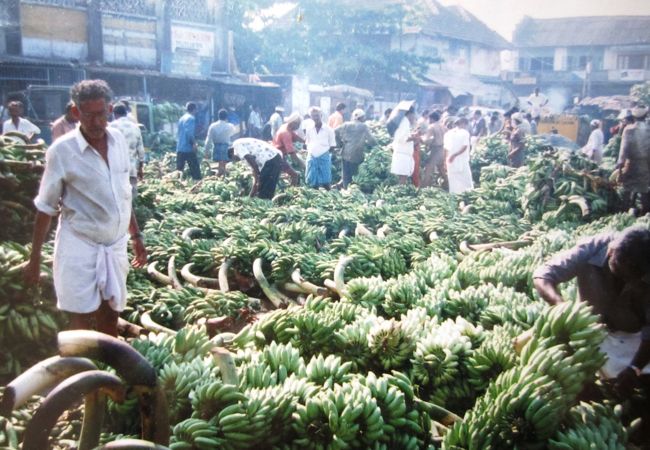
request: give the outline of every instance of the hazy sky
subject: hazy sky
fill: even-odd
[[[627,15],[650,15],[650,0],[440,0],[442,4],[448,5],[457,4],[465,8],[507,39],[510,40],[515,27],[524,15],[539,18],[548,18],[572,16]],[[577,34],[581,30],[576,30]]]

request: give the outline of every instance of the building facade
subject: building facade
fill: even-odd
[[[438,61],[430,65],[427,75],[428,81],[421,84],[419,103],[426,105],[438,105],[455,104],[459,106],[471,105],[500,106],[513,101],[512,96],[500,77],[501,52],[510,48],[510,44],[502,37],[477,18],[460,6],[445,7],[435,0],[421,1],[421,11],[417,24],[404,28],[402,36],[395,36],[392,41],[392,46],[422,56],[434,58]]]
[[[612,17],[585,17],[554,19],[539,19],[525,18],[518,25],[513,37],[513,50],[506,60],[504,76],[519,97],[527,97],[536,86],[549,96],[553,112],[560,112],[579,98],[628,94],[632,85],[650,80],[650,16],[616,16]]]

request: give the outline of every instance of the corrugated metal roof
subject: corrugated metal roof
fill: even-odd
[[[650,44],[650,16],[602,16],[600,17],[582,17],[547,19],[534,19],[527,16],[518,24],[513,36],[513,44],[517,47],[552,47],[629,45]]]
[[[427,10],[423,18],[425,22],[419,27],[422,33],[441,36],[453,39],[481,44],[488,47],[492,47],[502,49],[510,48],[511,44],[505,39],[468,11],[459,6],[453,6],[445,7],[436,0],[426,0],[424,4]]]

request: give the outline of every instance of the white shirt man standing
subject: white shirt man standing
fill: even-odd
[[[41,134],[40,128],[26,119],[21,117],[24,111],[23,103],[19,101],[10,101],[7,107],[9,112],[10,118],[3,123],[3,133],[14,131],[16,131],[26,135],[30,139],[35,135]]]
[[[116,337],[118,316],[126,305],[126,278],[128,271],[127,243],[130,234],[135,255],[132,265],[143,268],[147,260],[147,254],[131,204],[130,165],[128,146],[122,134],[107,127],[107,120],[112,108],[110,102],[113,94],[104,80],[84,80],[74,85],[70,91],[74,105],[72,112],[81,125],[56,141],[47,151],[45,168],[38,195],[34,201],[37,211],[35,221],[31,258],[24,274],[26,283],[34,285],[38,283],[40,270],[40,253],[53,216],[60,215],[55,241],[53,276],[58,308],[70,314],[70,329],[90,329],[95,321],[97,330]]]
[[[455,122],[455,127],[447,132],[444,137],[444,146],[447,156],[446,164],[448,177],[449,189],[449,193],[461,193],[473,189],[473,183],[470,165],[469,153],[470,145],[470,134],[465,128],[469,121],[464,117],[460,117]]]
[[[533,119],[538,123],[541,115],[542,108],[547,105],[549,100],[545,95],[541,94],[538,87],[534,89],[534,93],[529,96],[527,102],[530,108],[530,113]]]
[[[310,110],[310,116],[314,123],[313,125],[305,130],[306,135],[305,142],[308,153],[308,157],[306,167],[306,181],[309,186],[317,188],[322,187],[329,190],[331,183],[331,157],[330,150],[336,147],[336,142],[334,130],[322,122],[322,114],[320,108],[312,107]]]
[[[590,124],[592,129],[587,144],[582,149],[583,154],[597,164],[600,164],[602,161],[604,145],[604,135],[600,127],[600,121],[596,120],[592,120]]]

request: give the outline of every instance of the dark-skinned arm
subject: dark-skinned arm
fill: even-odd
[[[565,301],[559,292],[557,285],[549,280],[541,278],[534,278],[533,283],[535,288],[539,294],[548,304],[552,305],[556,305]]]
[[[254,182],[253,186],[249,195],[250,197],[254,197],[256,195],[259,188],[259,183],[260,171],[257,164],[255,157],[251,155],[245,155],[244,158],[251,168],[253,173]]]
[[[135,257],[132,261],[132,266],[140,268],[146,266],[147,260],[147,253],[146,249],[144,245],[143,237],[138,225],[134,210],[132,209],[130,221],[129,226],[129,232],[133,246],[133,250],[135,254]]]
[[[51,225],[52,217],[49,215],[40,211],[36,212],[34,227],[32,242],[32,248],[28,265],[25,268],[23,274],[25,283],[29,286],[35,286],[39,284],[41,253],[42,247]]]

